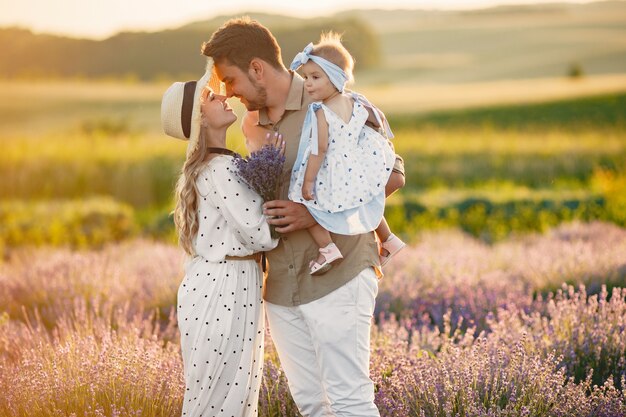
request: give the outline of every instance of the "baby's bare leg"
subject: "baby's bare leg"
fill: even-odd
[[[378,237],[381,242],[384,242],[390,237],[392,233],[388,224],[385,218],[383,217],[379,225],[376,229],[376,233]]]
[[[333,242],[330,233],[320,225],[317,224],[307,229],[313,239],[319,248],[323,248]],[[320,264],[326,260],[320,253],[315,261]]]
[[[320,225],[316,223],[315,225],[307,229],[313,239],[320,248],[326,247],[328,244],[333,243],[329,232]]]

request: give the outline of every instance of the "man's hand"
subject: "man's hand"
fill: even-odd
[[[287,200],[275,200],[266,202],[263,206],[263,212],[268,218],[268,223],[277,226],[276,231],[280,233],[287,233],[308,228],[316,224],[314,219],[304,205]]]

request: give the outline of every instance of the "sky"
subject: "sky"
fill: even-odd
[[[338,11],[358,8],[367,9],[375,8],[390,9],[406,8],[415,9],[472,9],[507,4],[553,3],[559,0],[303,0],[105,0],[0,0],[0,27],[18,26],[30,29],[38,33],[49,33],[97,39],[102,39],[121,31],[154,31],[166,28],[174,28],[193,21],[203,20],[220,15],[256,11],[262,11],[302,17],[327,15]],[[564,0],[575,3],[583,3],[591,0]]]

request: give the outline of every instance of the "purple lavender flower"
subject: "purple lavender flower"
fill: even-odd
[[[264,201],[269,201],[277,199],[279,191],[283,183],[283,169],[285,158],[282,154],[280,148],[270,145],[265,145],[259,151],[251,153],[248,157],[244,158],[240,157],[235,158],[234,162],[238,171],[237,174],[244,182],[260,195]],[[269,226],[273,237],[279,237],[273,226]]]

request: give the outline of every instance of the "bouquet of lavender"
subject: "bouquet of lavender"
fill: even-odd
[[[263,146],[259,151],[251,153],[247,158],[237,157],[234,161],[238,176],[248,185],[259,194],[264,201],[276,200],[282,183],[283,174],[282,173],[285,158],[280,148],[270,144]],[[270,230],[273,238],[277,238],[278,234],[275,230],[274,226],[270,224]]]

